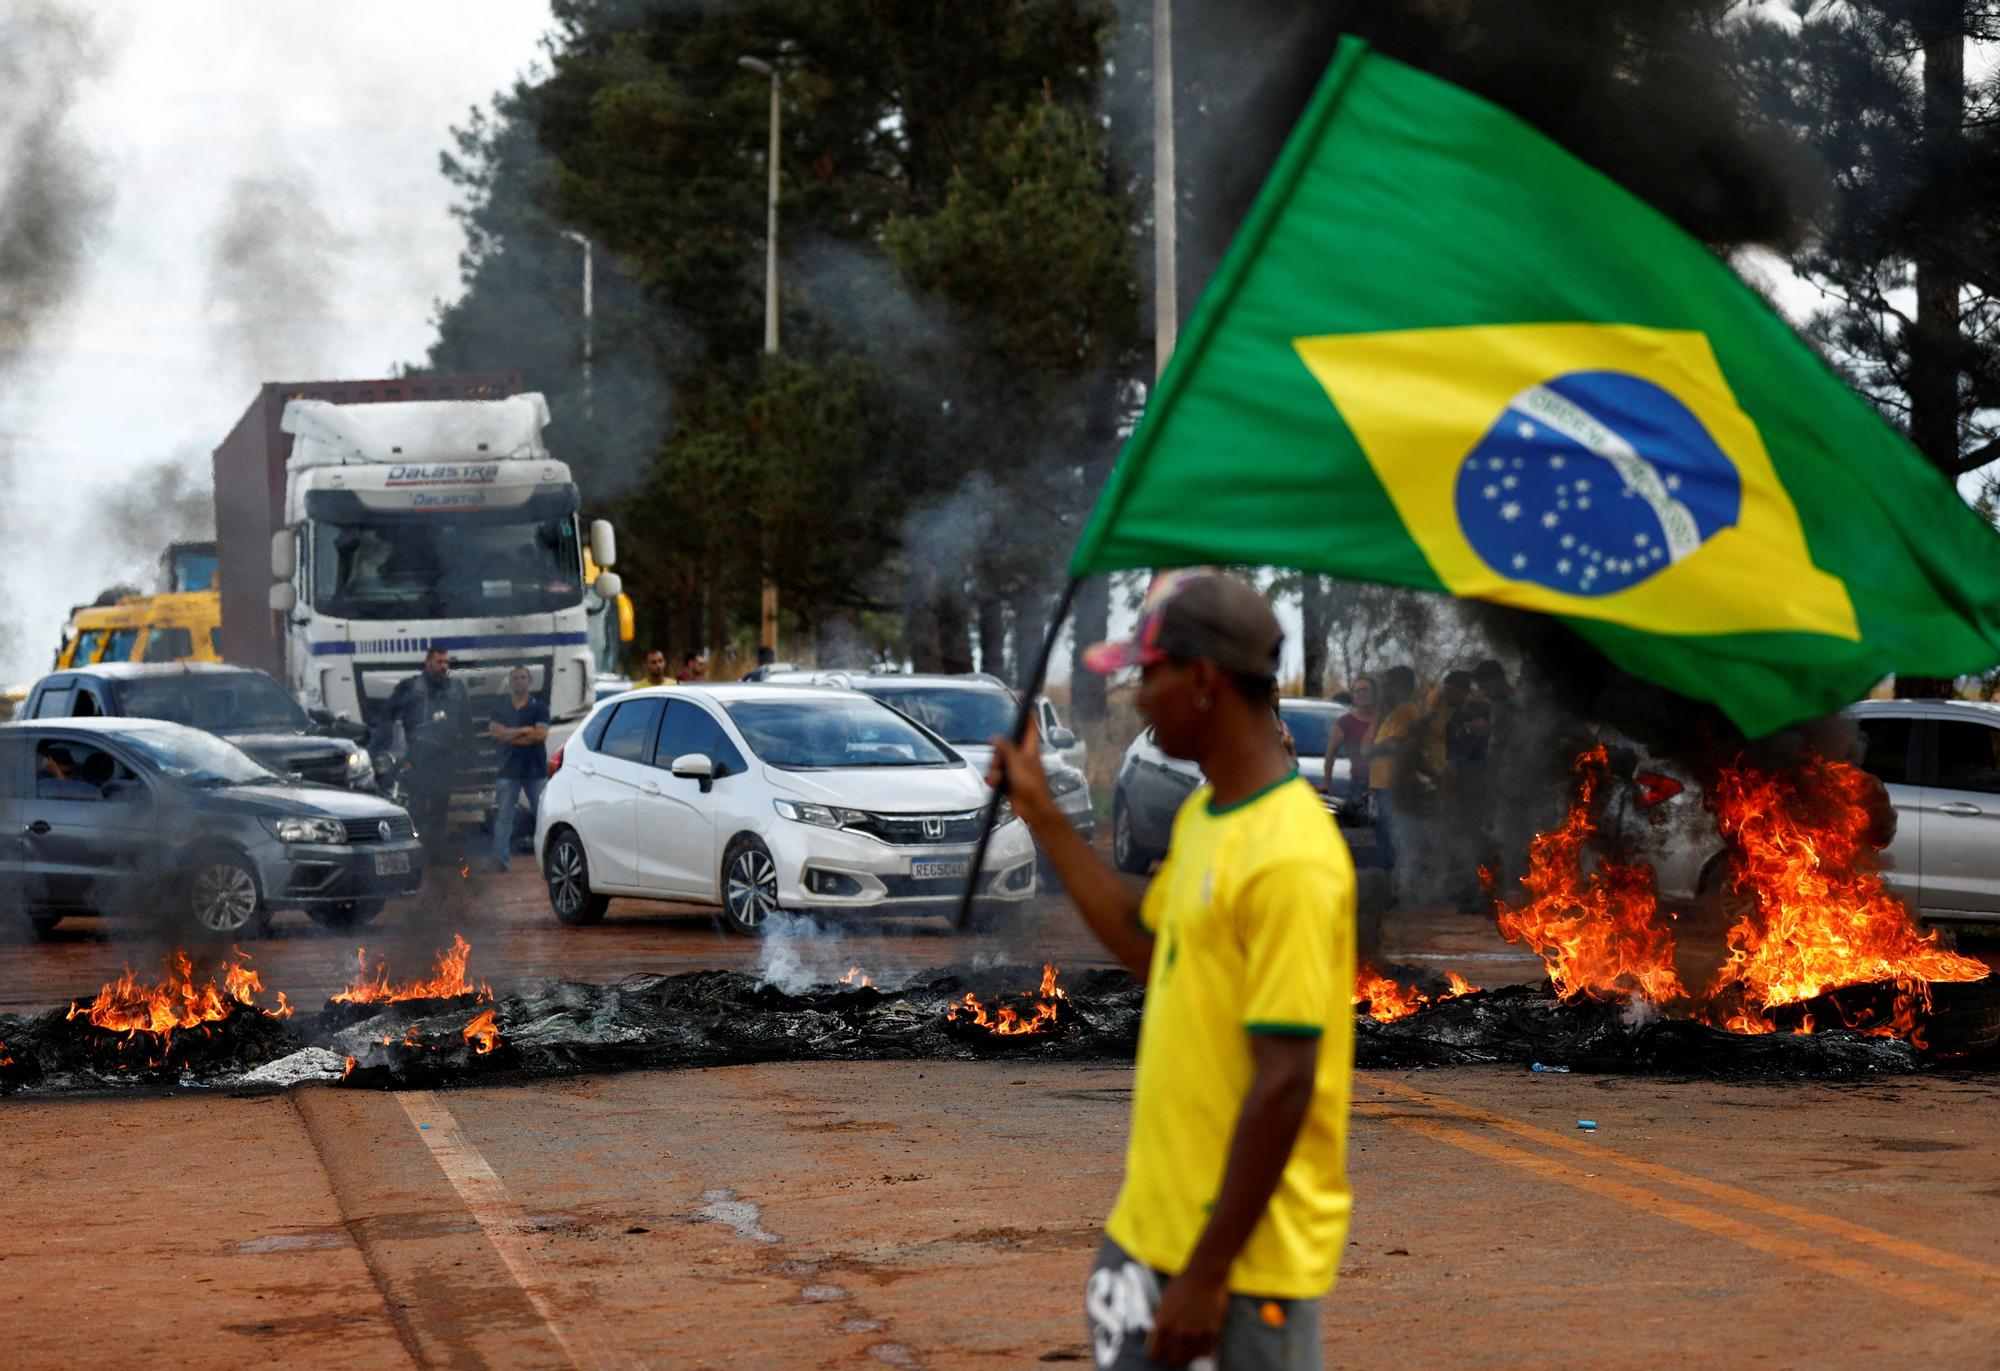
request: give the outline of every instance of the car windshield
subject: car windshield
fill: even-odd
[[[276,774],[227,741],[208,733],[187,729],[148,729],[138,729],[119,735],[121,741],[167,777],[195,787],[259,783],[278,779]]]
[[[271,677],[254,672],[200,673],[136,679],[123,683],[119,694],[125,715],[159,719],[217,733],[239,734],[263,731],[307,732],[311,723],[303,711]]]
[[[822,700],[738,700],[725,707],[758,759],[784,770],[943,766],[958,761],[897,713],[874,700],[834,698]]]
[[[583,589],[576,516],[570,513],[539,519],[520,513],[488,512],[407,516],[367,523],[312,522],[313,606],[335,617],[360,619],[486,617],[547,613],[580,605]]]
[[[868,684],[857,688],[911,717],[951,743],[986,746],[995,735],[1011,735],[1017,707],[1012,697],[1002,689],[932,688],[895,688]]]
[[[1325,756],[1329,743],[1329,730],[1341,715],[1333,710],[1290,707],[1281,704],[1281,714],[1292,734],[1299,756]]]

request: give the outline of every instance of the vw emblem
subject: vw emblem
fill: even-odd
[[[921,819],[923,835],[927,840],[941,840],[945,832],[945,822],[942,817],[926,816]]]
[[[392,827],[388,820],[383,820],[378,823],[378,833],[381,840],[386,841],[390,840],[392,833]]]

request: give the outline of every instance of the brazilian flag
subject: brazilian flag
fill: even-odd
[[[1751,736],[1845,705],[1889,671],[1952,677],[2000,661],[2000,539],[1888,423],[1851,391],[1726,265],[1658,213],[1505,111],[1348,40],[1340,49],[1201,303],[1076,548],[1072,574],[1214,562],[1279,565],[1466,596],[1559,616],[1624,669],[1720,707]]]

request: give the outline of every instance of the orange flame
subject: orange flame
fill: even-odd
[[[15,1061],[14,1057],[7,1051],[5,1043],[0,1041],[0,1067],[13,1065]]]
[[[492,1053],[500,1043],[500,1036],[495,1020],[495,1012],[488,1008],[470,1021],[463,1029],[464,1040],[473,1046],[476,1053],[482,1055]]]
[[[491,987],[484,980],[475,985],[466,974],[471,945],[460,935],[454,934],[452,948],[439,952],[431,978],[395,984],[390,981],[386,957],[378,956],[371,965],[364,948],[357,948],[357,973],[350,985],[331,997],[336,1003],[390,1003],[416,999],[449,998],[471,994],[481,1002],[492,999]]]
[[[241,961],[222,964],[220,985],[213,974],[197,985],[191,957],[184,951],[171,952],[163,960],[162,976],[156,983],[141,982],[127,966],[119,978],[104,985],[88,1006],[73,1001],[65,1017],[70,1021],[82,1016],[97,1027],[127,1034],[128,1039],[142,1033],[153,1036],[164,1050],[175,1031],[204,1027],[228,1018],[238,1007],[257,1010],[271,1017],[287,1017],[293,1011],[281,992],[276,1009],[262,1010],[254,1000],[263,990],[259,974],[248,966],[249,956],[236,947],[231,950]]]
[[[1541,956],[1562,999],[1642,997],[1732,1032],[1758,1035],[1779,1030],[1770,1011],[1850,986],[1892,981],[1899,987],[1889,1014],[1841,1012],[1847,1027],[1924,1044],[1921,1025],[1931,1005],[1930,983],[1983,979],[1991,968],[1942,947],[1936,934],[1919,932],[1908,906],[1888,891],[1879,873],[1878,784],[1859,768],[1812,753],[1784,771],[1765,771],[1740,759],[1719,769],[1704,793],[1728,855],[1728,888],[1744,909],[1726,935],[1727,957],[1712,983],[1691,995],[1677,971],[1671,913],[1658,905],[1650,868],[1588,857],[1587,846],[1595,831],[1593,805],[1609,774],[1608,754],[1602,745],[1577,757],[1572,802],[1562,825],[1531,842],[1525,899],[1496,907],[1500,931],[1511,941],[1525,942]],[[1792,1032],[1814,1032],[1814,1017],[1802,1013]]]
[[[1434,999],[1413,986],[1406,987],[1364,964],[1359,971],[1350,1002],[1357,1007],[1365,1006],[1369,1016],[1379,1022],[1393,1022],[1410,1016],[1430,1006],[1476,992],[1476,988],[1455,972],[1447,972],[1448,990]]]
[[[351,1076],[356,1066],[356,1058],[351,1054],[347,1054],[345,1058],[345,1063],[342,1075],[343,1080]]]
[[[1801,765],[1775,774],[1738,764],[1723,768],[1709,788],[1708,800],[1733,857],[1731,889],[1746,900],[1746,910],[1726,936],[1730,954],[1707,995],[1711,1000],[1741,999],[1761,1009],[1802,1001],[1847,985],[1894,980],[1905,985],[1898,1016],[1908,1037],[1930,997],[1926,986],[1918,996],[1913,984],[1982,980],[1991,968],[1941,947],[1936,934],[1919,932],[1906,905],[1886,889],[1879,872],[1871,806],[1876,784],[1865,772],[1849,764],[1810,753]]]
[[[1068,995],[1057,986],[1057,971],[1053,964],[1045,964],[1038,989],[1030,995],[1015,997],[1022,1002],[1020,1008],[999,1001],[990,1009],[972,992],[967,992],[962,1000],[952,1005],[947,1016],[948,1021],[986,1029],[996,1035],[1009,1036],[1055,1032],[1059,1026],[1061,1007],[1068,1003]]]
[[[1518,904],[1499,903],[1497,914],[1499,930],[1509,942],[1524,942],[1542,957],[1557,994],[1563,999],[1620,997],[1636,992],[1657,1003],[1682,999],[1685,994],[1674,966],[1674,940],[1656,900],[1651,867],[1601,860],[1585,870],[1585,846],[1595,830],[1592,806],[1610,771],[1607,749],[1601,744],[1576,759],[1573,796],[1563,824],[1531,841],[1528,872],[1521,879],[1528,896]]]
[[[876,983],[856,964],[850,967],[847,973],[840,978],[838,984],[858,988],[866,988],[873,987]]]

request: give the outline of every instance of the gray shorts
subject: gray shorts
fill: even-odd
[[[1108,1237],[1103,1240],[1086,1286],[1086,1319],[1098,1371],[1156,1371],[1161,1365],[1147,1356],[1146,1346],[1165,1277],[1136,1261]],[[1232,1294],[1215,1355],[1192,1363],[1191,1371],[1319,1371],[1322,1366],[1320,1312],[1317,1300],[1273,1300]]]

